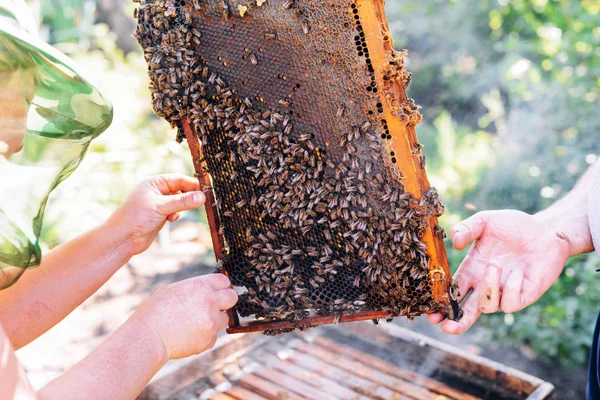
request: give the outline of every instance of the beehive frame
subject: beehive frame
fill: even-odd
[[[256,172],[257,178],[260,174],[260,161],[258,167],[246,160],[242,163],[227,141],[214,135],[219,135],[220,129],[228,130],[234,147],[237,143],[252,141],[244,138],[246,134],[240,131],[234,136],[233,122],[227,120],[227,114],[239,117],[237,122],[261,119],[261,114],[267,120],[262,122],[264,129],[257,125],[259,129],[247,132],[259,132],[253,135],[291,143],[302,154],[304,150],[304,160],[295,159],[309,169],[312,163],[315,180],[318,174],[324,182],[320,184],[326,186],[327,179],[332,178],[334,169],[336,178],[345,177],[352,181],[355,178],[355,171],[362,170],[358,179],[360,182],[365,170],[369,176],[371,168],[368,160],[352,140],[360,138],[365,144],[371,143],[370,156],[379,161],[382,171],[390,171],[386,178],[399,188],[400,192],[382,181],[383,172],[376,174],[377,180],[370,181],[382,190],[386,188],[388,194],[387,198],[406,205],[402,208],[391,208],[396,210],[396,220],[407,222],[410,218],[418,220],[417,222],[412,221],[408,240],[414,244],[405,243],[405,233],[402,245],[413,246],[408,260],[403,263],[395,256],[403,253],[397,251],[392,255],[393,247],[386,248],[390,259],[406,267],[401,272],[389,267],[383,273],[381,266],[376,266],[377,272],[370,267],[381,258],[383,261],[387,256],[378,248],[381,238],[377,239],[372,256],[369,256],[364,275],[357,269],[356,263],[347,257],[348,261],[333,261],[334,265],[326,261],[340,256],[341,252],[333,253],[328,243],[324,244],[325,252],[296,250],[298,255],[304,254],[321,260],[325,267],[315,260],[314,265],[318,272],[307,278],[306,271],[299,271],[304,275],[298,278],[293,271],[294,266],[288,253],[285,265],[281,262],[281,256],[275,256],[282,266],[289,266],[280,274],[271,274],[272,277],[277,275],[277,282],[265,284],[257,279],[258,290],[263,291],[265,285],[267,293],[272,297],[270,290],[282,290],[280,297],[272,302],[285,312],[283,315],[292,315],[293,320],[272,317],[248,323],[241,324],[236,309],[230,311],[230,327],[228,332],[268,331],[276,334],[295,328],[303,328],[337,322],[394,317],[398,315],[414,316],[422,313],[441,312],[455,319],[461,316],[452,287],[450,273],[443,244],[443,230],[437,225],[437,217],[443,208],[429,185],[424,167],[426,159],[417,140],[414,127],[422,119],[414,102],[406,97],[405,89],[411,76],[404,70],[404,53],[394,51],[382,2],[376,0],[332,1],[328,3],[316,2],[314,0],[270,0],[266,6],[264,1],[223,1],[223,8],[218,7],[218,1],[145,1],[139,9],[144,22],[139,25],[137,34],[143,46],[150,66],[155,111],[180,129],[180,137],[187,139],[194,161],[194,168],[207,197],[207,211],[216,258],[223,261],[223,272],[231,275],[232,270],[227,270],[232,261],[228,261],[231,246],[240,247],[238,242],[243,234],[239,227],[235,228],[233,218],[250,218],[248,223],[263,227],[257,230],[265,243],[270,239],[276,240],[279,237],[270,231],[271,225],[266,227],[262,224],[263,218],[270,219],[277,232],[311,233],[311,230],[317,230],[319,235],[324,228],[326,240],[332,240],[329,228],[296,225],[296,232],[292,222],[283,227],[266,210],[267,207],[256,204],[256,197],[253,197],[251,205],[255,210],[262,210],[261,218],[248,216],[248,199],[242,194],[231,194],[226,190],[228,177],[232,181],[245,172],[244,168]],[[334,164],[342,161],[342,155],[336,160],[336,151],[341,152],[325,140],[333,137],[329,132],[325,139],[315,137],[314,133],[297,133],[315,128],[317,131],[327,129],[320,125],[322,118],[317,118],[306,112],[306,101],[298,100],[299,106],[294,108],[291,103],[302,97],[303,84],[306,84],[309,90],[318,90],[320,82],[314,77],[328,81],[327,75],[323,71],[328,71],[327,60],[323,60],[323,66],[315,66],[315,77],[308,71],[302,77],[297,72],[295,74],[289,65],[280,68],[302,83],[285,82],[289,77],[281,73],[273,78],[273,85],[277,87],[265,89],[264,99],[262,94],[257,94],[254,99],[261,111],[247,117],[244,116],[248,109],[255,109],[256,105],[246,97],[244,101],[236,93],[245,91],[251,93],[251,90],[246,88],[246,80],[238,80],[238,86],[225,89],[226,82],[212,71],[217,71],[235,82],[235,75],[231,75],[230,70],[245,68],[243,62],[247,63],[248,68],[256,68],[260,62],[279,62],[268,58],[269,48],[265,44],[266,52],[260,44],[265,41],[279,40],[278,33],[273,30],[260,31],[260,35],[255,34],[255,30],[262,28],[254,23],[252,16],[255,11],[258,16],[263,10],[261,7],[271,7],[271,10],[278,19],[281,16],[283,23],[294,26],[302,34],[302,32],[309,38],[312,28],[317,36],[327,39],[327,35],[316,31],[323,28],[322,21],[317,21],[307,13],[313,12],[321,17],[324,13],[345,24],[335,43],[355,47],[353,56],[358,64],[358,71],[364,71],[364,77],[359,76],[356,81],[365,82],[364,87],[367,86],[363,94],[348,101],[336,100],[340,105],[335,109],[326,95],[321,102],[312,106],[329,108],[330,114],[336,114],[338,124],[349,132],[347,140],[342,132],[341,149],[344,150],[343,158],[349,166],[352,160],[351,172],[346,175],[340,174],[340,170],[345,173],[349,170],[340,164]],[[394,309],[381,306],[381,300],[363,307],[366,304],[362,295],[357,298],[355,288],[357,280],[361,284],[376,287],[378,295],[372,295],[378,298],[381,296],[392,296],[382,292],[388,282],[395,281],[411,293],[403,294],[394,282],[393,292],[400,293],[403,299],[420,298],[424,290],[431,301],[428,304],[420,303],[421,300],[401,300]],[[297,299],[303,296],[300,294],[312,291],[307,280],[316,290],[320,285],[327,286],[326,279],[334,283],[341,268],[353,269],[356,276],[355,284],[344,290],[352,291],[352,294],[343,295],[347,304],[341,304],[340,295],[327,292],[325,300],[319,300],[319,289],[312,295],[313,303],[300,299],[291,301],[289,292]],[[206,30],[203,30],[201,14],[214,23],[207,33],[214,34],[217,41],[230,44],[231,48],[216,47],[211,50],[200,46],[205,44]],[[251,45],[239,50],[242,60],[232,58],[237,56],[234,49],[239,43],[234,40],[239,30],[251,33],[255,38]],[[286,305],[281,305],[285,297],[290,309],[306,307],[308,305],[320,304],[323,309],[313,315],[300,315],[285,309]],[[361,117],[360,108],[363,104],[356,103],[375,101],[374,109],[364,115],[368,121],[352,125],[347,121]],[[332,232],[334,228],[349,222],[329,220],[324,206],[316,209],[320,215],[319,224],[329,224]],[[366,210],[365,184],[345,185],[348,192],[358,190],[363,194],[361,203]],[[289,85],[293,89],[284,97],[282,94],[271,94]],[[390,228],[387,222],[373,222],[378,230]],[[390,232],[383,232],[384,241],[399,238]],[[228,150],[232,161],[224,164],[219,162]],[[354,243],[355,250],[346,243],[346,253],[359,249],[365,257],[365,252]],[[351,236],[363,241],[365,250],[370,239],[360,239],[360,231]],[[269,75],[256,79],[259,84],[269,84]],[[348,32],[356,32],[355,40],[345,42]],[[248,271],[248,279],[254,278],[254,273],[240,266],[236,271]],[[181,43],[182,49],[163,48],[166,42],[170,46]],[[350,213],[345,210],[337,213],[348,221]],[[253,252],[249,245],[243,248],[258,258],[261,252]],[[250,257],[242,262],[252,262],[264,269],[262,264]],[[254,230],[246,230],[248,239],[255,240]],[[332,66],[336,62],[344,66],[347,60],[333,58]],[[280,275],[285,274],[285,280],[294,279],[294,287],[290,281],[281,283]],[[333,241],[341,248],[343,240],[336,236]],[[273,15],[264,16],[266,23],[273,23]],[[243,282],[243,278],[235,274],[231,278],[234,281]],[[407,212],[411,217],[401,217],[399,220],[398,212]],[[332,78],[333,85],[345,80],[343,76],[337,80]],[[410,268],[410,282],[415,282],[416,289],[410,287],[412,283],[407,283]],[[412,264],[420,257],[421,268]],[[398,199],[398,193],[404,198],[410,197],[403,203]],[[283,251],[277,254],[286,254],[287,242],[283,244]],[[187,64],[179,62],[177,59],[187,57]],[[165,18],[173,18],[173,21],[162,22],[164,12]],[[415,243],[420,243],[426,250],[419,250]],[[255,298],[269,299],[265,293]],[[266,250],[273,252],[273,247],[269,243]],[[372,261],[378,250],[382,255]],[[215,188],[219,195],[218,202],[215,200]],[[330,167],[331,169],[328,176],[323,170]],[[201,57],[195,57],[195,52],[200,51]],[[352,272],[342,272],[342,278]],[[254,85],[251,76],[248,86]],[[404,301],[415,302],[402,306]],[[300,110],[307,121],[302,121]],[[211,178],[208,172],[217,173]],[[206,157],[201,152],[208,149]],[[381,133],[381,140],[374,135]],[[268,238],[259,231],[266,231]],[[160,10],[154,16],[150,12]],[[275,109],[289,111],[279,113]],[[239,148],[236,151],[245,158]],[[260,186],[264,179],[254,185]],[[213,89],[204,89],[212,84]],[[336,200],[328,204],[339,204]],[[274,266],[267,266],[271,272]],[[324,292],[321,292],[320,299],[323,299]],[[310,143],[313,138],[317,145]],[[260,249],[261,243],[254,244]],[[245,185],[253,180],[245,180]],[[335,93],[331,92],[331,97],[335,97]],[[217,188],[211,186],[217,182]],[[175,66],[185,71],[174,69]],[[400,280],[404,273],[404,281]],[[191,94],[196,91],[201,94]],[[261,155],[264,165],[264,155]],[[272,178],[276,184],[277,178]],[[260,277],[265,280],[265,274]],[[263,313],[268,316],[268,310]],[[267,144],[267,148],[274,148]],[[344,240],[349,243],[350,238]],[[218,12],[224,15],[215,15]],[[377,218],[386,218],[380,215]]]

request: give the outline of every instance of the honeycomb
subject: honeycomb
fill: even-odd
[[[254,321],[246,326],[273,334],[354,317],[360,319],[442,313],[455,320],[460,317],[442,240],[446,236],[436,219],[445,211],[435,189],[429,186],[425,172],[426,161],[413,129],[422,119],[418,106],[404,92],[411,80],[404,63],[405,52],[394,51],[381,0],[142,0],[136,12],[138,26],[135,35],[145,52],[154,111],[178,129],[178,139],[201,145],[193,153],[196,169],[205,189],[211,192],[207,212],[215,211],[214,219],[209,215],[216,253],[233,285],[242,291],[229,332],[243,332],[238,316]],[[333,320],[318,319],[329,315]]]

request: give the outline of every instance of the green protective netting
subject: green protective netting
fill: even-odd
[[[38,266],[42,260],[39,241],[45,207],[50,192],[77,168],[85,154],[91,141],[106,129],[112,121],[112,107],[109,101],[83,77],[69,58],[12,23],[18,21],[9,11],[0,4],[0,289],[9,286],[17,280],[27,268]]]

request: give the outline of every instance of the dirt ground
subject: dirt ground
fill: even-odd
[[[172,230],[161,235],[160,240],[145,253],[134,258],[111,278],[100,290],[54,328],[26,347],[16,353],[25,367],[29,378],[35,388],[39,388],[65,371],[91,351],[130,316],[139,305],[160,287],[175,281],[202,274],[211,273],[214,269],[214,259],[212,253],[205,243],[210,243],[210,236],[203,225],[184,221],[174,225]],[[558,399],[585,398],[586,372],[584,368],[568,373],[564,372],[557,363],[549,365],[535,359],[535,355],[525,351],[518,351],[497,346],[485,345],[488,331],[478,325],[462,336],[451,336],[443,334],[440,329],[428,323],[424,317],[411,322],[396,318],[395,323],[526,372],[556,384]],[[186,359],[167,363],[155,378],[162,377],[185,363]]]

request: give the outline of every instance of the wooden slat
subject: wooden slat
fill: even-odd
[[[336,367],[304,353],[296,352],[289,356],[290,361],[300,366],[313,372],[335,381],[352,389],[359,393],[378,400],[387,400],[391,399],[400,400],[405,400],[410,399],[409,397],[360,377],[352,373]]]
[[[551,399],[555,388],[551,383],[546,382],[541,385],[532,393],[528,396],[526,400],[544,400]]]
[[[228,395],[224,393],[221,393],[217,392],[217,393],[209,399],[214,400],[236,400],[235,398]]]
[[[323,400],[328,399],[335,400],[337,397],[331,395],[314,387],[281,372],[273,369],[260,369],[253,374],[259,377],[268,380],[301,396],[313,400]]]
[[[361,395],[354,391],[343,386],[336,382],[326,378],[320,375],[302,368],[284,359],[277,367],[281,371],[313,385],[318,388],[343,400],[366,400],[369,398]]]
[[[233,386],[230,390],[226,391],[226,393],[236,399],[241,400],[267,400],[266,398],[239,386]]]
[[[273,383],[253,375],[247,375],[240,379],[239,384],[243,387],[264,397],[271,400],[277,400],[281,399],[292,400],[304,400],[305,398]]]
[[[361,395],[354,391],[320,375],[314,373],[285,360],[280,363],[277,367],[280,370],[285,373],[305,381],[326,392],[336,396],[343,400],[366,400],[369,398]]]
[[[389,311],[359,311],[349,314],[335,314],[303,318],[302,323],[303,327],[315,327],[321,325],[332,324],[336,321],[339,323],[344,323],[369,320],[378,319],[386,319],[394,317]],[[247,333],[258,332],[268,330],[296,329],[298,325],[290,321],[279,321],[265,322],[261,320],[246,322],[243,326],[236,326],[227,328],[226,332],[229,334]]]
[[[367,400],[367,398],[333,380],[328,379],[319,374],[313,372],[303,368],[289,361],[280,359],[271,353],[263,352],[259,350],[252,354],[253,358],[259,361],[301,381],[307,384],[315,387],[338,398],[345,400]]]
[[[332,341],[323,337],[316,337],[314,343],[331,351],[337,354],[342,354],[361,362],[366,365],[373,368],[415,384],[422,386],[434,392],[444,395],[453,399],[468,400],[478,400],[479,398],[451,387],[435,380],[400,367],[347,345]]]
[[[230,381],[225,377],[221,371],[220,371],[211,375],[208,379],[211,384],[213,387],[217,387],[218,385],[226,383],[230,383]]]
[[[395,390],[416,400],[438,400],[440,395],[432,392],[420,386],[414,385],[385,373],[371,368],[361,363],[343,355],[334,353],[318,346],[307,344],[302,344],[295,349],[311,355],[339,368],[353,373],[359,376],[391,389]]]
[[[217,343],[212,349],[196,357],[189,363],[170,374],[154,382],[145,388],[143,392],[138,396],[138,400],[149,399],[171,399],[175,393],[184,388],[222,368],[229,363],[228,359],[234,359],[248,353],[268,340],[268,337],[257,335],[243,335],[237,337],[226,335],[218,338]]]

